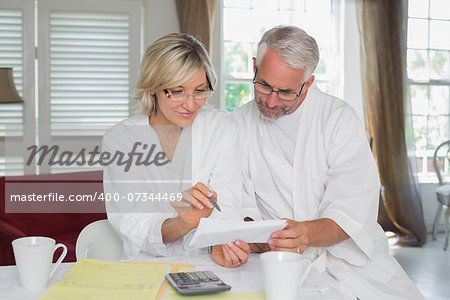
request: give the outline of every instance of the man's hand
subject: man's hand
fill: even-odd
[[[282,230],[274,232],[268,242],[269,245],[272,251],[283,251],[296,252],[302,254],[309,247],[328,247],[339,243],[350,237],[332,220],[324,218],[312,221],[299,222],[288,219],[283,219],[287,221],[287,226]]]
[[[251,252],[252,253],[262,253],[270,251],[271,249],[269,245],[270,244],[264,243],[251,243],[249,244]]]
[[[270,246],[266,243],[251,243],[249,244],[251,252],[252,253],[263,253],[269,251],[270,251]],[[244,219],[245,222],[249,222],[254,221],[252,218],[247,216]]]
[[[282,230],[272,233],[271,238],[268,243],[272,251],[285,251],[301,253],[302,254],[310,244],[310,241],[308,237],[308,227],[307,222],[298,222],[288,219],[283,219],[287,221],[287,226]]]
[[[229,244],[219,245],[213,246],[212,253],[212,257],[215,262],[220,265],[229,268],[235,268],[239,267],[247,262],[250,251],[250,246],[242,240],[236,240],[238,241],[227,243]]]

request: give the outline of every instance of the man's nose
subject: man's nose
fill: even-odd
[[[272,91],[272,92],[269,96],[266,103],[268,107],[272,108],[278,105],[279,100],[278,98],[278,94],[274,91]]]

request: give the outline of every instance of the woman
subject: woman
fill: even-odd
[[[131,154],[135,160],[128,170],[122,163],[105,167],[104,176],[105,197],[109,221],[124,242],[124,253],[127,258],[136,257],[141,251],[156,256],[177,256],[199,253],[188,247],[192,232],[198,225],[201,217],[230,218],[237,219],[240,205],[241,189],[237,128],[229,115],[223,111],[205,107],[206,100],[213,91],[216,83],[216,77],[208,55],[202,44],[191,36],[183,34],[170,34],[159,39],[148,48],[143,59],[137,87],[137,99],[141,100],[142,113],[121,122],[109,129],[103,139],[103,152]],[[211,195],[218,203],[222,212],[214,208],[210,200]],[[143,163],[144,157],[152,157]]]

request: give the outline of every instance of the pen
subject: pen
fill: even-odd
[[[221,210],[219,206],[212,196],[212,195],[209,197],[208,198],[215,208],[220,212],[221,212]],[[209,189],[210,186],[210,179],[211,181],[212,172],[211,172],[208,178],[208,182],[207,185]]]
[[[221,212],[221,210],[219,206],[212,196],[208,198],[215,208],[220,212]]]

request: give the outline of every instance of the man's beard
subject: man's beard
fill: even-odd
[[[261,98],[255,96],[255,101],[257,105],[260,112],[261,117],[266,120],[271,121],[277,120],[278,119],[283,116],[291,113],[295,110],[297,102],[295,100],[295,104],[291,106],[292,105],[285,105],[277,106],[271,109],[275,109],[277,110],[273,112],[268,109],[270,109]]]

